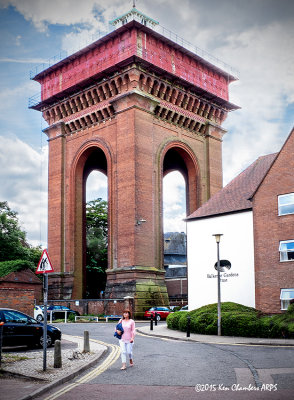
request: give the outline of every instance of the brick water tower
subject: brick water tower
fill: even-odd
[[[186,185],[186,206],[188,215],[222,187],[222,138],[224,131],[221,126],[228,112],[238,108],[228,101],[228,84],[236,79],[233,74],[200,56],[189,44],[161,27],[157,22],[141,13],[134,7],[131,11],[111,22],[113,31],[88,46],[35,75],[33,79],[41,83],[41,100],[30,107],[41,111],[49,126],[45,130],[49,144],[48,250],[56,274],[50,278],[49,299],[82,299],[85,292],[85,259],[86,249],[85,226],[85,192],[87,176],[94,170],[99,170],[108,177],[108,260],[106,298],[121,298],[127,295],[135,297],[135,309],[137,317],[152,304],[168,304],[163,265],[162,180],[167,173],[177,170],[183,174]]]

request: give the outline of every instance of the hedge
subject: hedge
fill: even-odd
[[[25,260],[13,260],[11,261],[4,261],[0,262],[0,277],[4,277],[13,272],[16,272],[25,269],[30,269],[35,272],[36,267],[33,262]]]
[[[278,338],[294,338],[294,304],[291,304],[285,313],[273,316],[265,314],[253,308],[230,302],[221,303],[221,323],[222,335],[227,336],[261,337]],[[187,327],[187,317],[189,314],[191,321],[191,331],[192,333],[217,335],[217,304],[211,304],[189,312],[179,312],[171,313],[167,319],[167,325],[169,329],[186,331]]]

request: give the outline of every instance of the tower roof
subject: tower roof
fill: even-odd
[[[187,221],[195,219],[215,216],[235,212],[252,209],[252,204],[251,199],[253,195],[274,161],[278,153],[275,153],[260,157],[236,177],[227,185],[213,196],[205,203],[193,213],[187,217]]]
[[[149,70],[165,74],[172,81],[178,82],[208,100],[225,107],[228,111],[239,108],[233,104],[229,103],[228,88],[229,83],[237,79],[234,75],[221,68],[217,63],[217,59],[198,49],[164,28],[159,26],[158,22],[142,13],[133,7],[130,11],[112,21],[113,26],[118,27],[111,32],[82,49],[47,68],[35,74],[32,78],[42,84],[42,96],[33,96],[29,101],[29,107],[39,110],[73,93],[78,89],[85,88],[98,81],[114,73],[120,68],[137,61]]]

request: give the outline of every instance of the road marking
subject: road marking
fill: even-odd
[[[257,369],[259,375],[261,380],[264,384],[274,384],[274,380],[272,376],[272,375],[287,374],[294,374],[294,368],[273,368],[269,369]]]
[[[95,342],[108,347],[111,349],[111,353],[109,355],[102,364],[82,377],[76,380],[76,382],[69,384],[63,388],[49,396],[44,399],[46,400],[53,400],[57,398],[78,386],[89,381],[98,376],[116,362],[120,355],[120,347],[116,345],[108,344],[104,342],[96,340],[92,340]]]
[[[237,384],[238,384],[242,387],[249,387],[249,385],[255,386],[255,383],[254,378],[249,368],[234,368],[235,371]]]
[[[154,338],[163,340],[168,341],[176,341],[181,343],[188,342],[184,340],[170,338],[157,336],[153,335],[145,334],[141,332],[137,331],[136,330],[136,335],[142,336],[150,338]]]

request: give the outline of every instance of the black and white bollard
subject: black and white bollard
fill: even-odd
[[[150,330],[153,330],[153,315],[151,315],[150,324]]]

